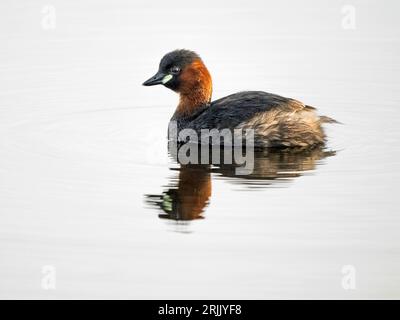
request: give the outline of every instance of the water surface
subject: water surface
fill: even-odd
[[[341,27],[342,1],[250,2],[234,1],[228,6],[212,2],[190,3],[184,1],[155,4],[143,1],[84,1],[78,3],[54,1],[57,17],[56,29],[42,29],[43,5],[32,1],[2,1],[0,25],[0,237],[0,298],[237,298],[400,298],[400,225],[398,192],[400,148],[400,33],[397,14],[398,2],[365,1],[356,3],[357,23],[355,30],[346,30]],[[329,139],[326,148],[303,153],[262,153],[256,155],[256,169],[251,176],[237,176],[231,166],[182,166],[170,156],[166,139],[167,125],[177,102],[175,94],[164,88],[145,88],[140,84],[157,70],[159,58],[167,51],[181,47],[198,50],[213,75],[215,99],[240,90],[264,90],[295,98],[317,107],[320,113],[337,119],[344,124],[327,127]],[[56,290],[44,290],[41,285],[42,269],[47,264],[56,269]],[[342,267],[352,265],[356,271],[356,289],[347,291],[342,286]]]

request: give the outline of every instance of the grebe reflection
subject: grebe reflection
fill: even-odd
[[[251,174],[243,175],[236,175],[237,164],[223,164],[223,158],[215,164],[215,159],[210,165],[198,164],[180,164],[176,156],[176,153],[172,152],[173,148],[169,148],[171,157],[180,165],[179,168],[171,169],[178,172],[174,177],[170,179],[170,183],[161,194],[156,194],[146,195],[146,202],[151,206],[161,211],[158,218],[180,221],[187,221],[204,218],[203,215],[204,211],[211,199],[212,181],[212,176],[219,177],[227,177],[229,182],[239,184],[246,188],[251,187],[265,188],[278,185],[301,176],[306,172],[316,169],[322,159],[335,155],[336,151],[327,151],[323,146],[310,149],[271,149],[255,150],[254,157],[254,168]],[[213,154],[214,150],[210,150],[209,154]],[[209,147],[213,149],[219,147]]]

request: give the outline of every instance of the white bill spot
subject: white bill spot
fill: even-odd
[[[165,84],[170,81],[173,77],[173,76],[169,74],[163,77],[165,78],[162,79],[162,83]]]

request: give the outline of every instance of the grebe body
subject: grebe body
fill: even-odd
[[[212,90],[212,84],[211,75],[201,59],[195,52],[187,50],[176,50],[165,55],[160,62],[158,73],[143,83],[146,87],[160,84],[180,94],[179,103],[171,119],[177,126],[178,131],[185,129],[191,129],[200,134],[203,129],[214,130],[247,130],[252,129],[254,133],[254,145],[258,147],[306,147],[324,144],[326,136],[322,127],[322,123],[331,123],[336,121],[328,117],[318,115],[315,108],[304,104],[297,100],[261,91],[249,91],[239,92],[211,102]]]

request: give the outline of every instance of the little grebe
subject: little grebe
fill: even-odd
[[[297,100],[261,91],[251,91],[239,92],[211,102],[212,88],[212,82],[210,74],[199,55],[192,51],[186,50],[176,50],[167,54],[161,59],[158,72],[142,84],[146,86],[162,84],[180,94],[180,101],[171,120],[176,122],[178,131],[185,129],[192,129],[199,133],[201,129],[216,129],[220,130],[249,129],[254,129],[254,145],[260,147],[304,147],[320,145],[325,142],[325,135],[321,123],[331,123],[336,121],[328,117],[316,115],[316,109]]]

